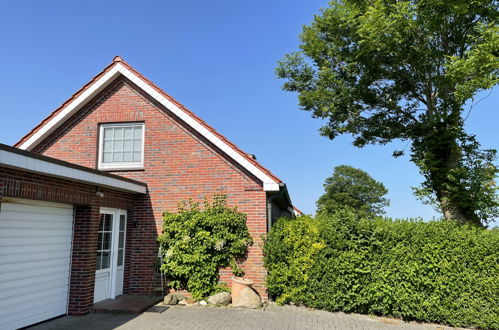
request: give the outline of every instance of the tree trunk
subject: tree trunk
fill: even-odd
[[[439,200],[444,217],[448,220],[454,220],[464,224],[465,223],[471,223],[477,225],[481,225],[481,223],[476,215],[471,210],[460,207],[460,203],[455,201],[445,198]]]
[[[462,151],[457,139],[458,130],[448,128],[455,126],[443,123],[439,123],[427,136],[413,145],[413,158],[419,166],[426,179],[426,185],[432,189],[436,197],[443,215],[446,219],[458,221],[462,223],[471,223],[477,225],[482,225],[473,208],[469,206],[474,204],[468,202],[471,197],[466,190],[465,185],[459,182],[459,178],[455,178],[457,172],[459,172],[461,164]]]

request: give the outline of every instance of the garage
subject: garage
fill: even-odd
[[[14,199],[5,199],[0,206],[0,329],[9,329],[22,327],[67,313],[71,257],[71,250],[73,219],[73,209],[72,205]]]
[[[129,261],[125,246],[128,212],[133,213],[134,197],[144,195],[147,189],[144,183],[0,144],[0,330],[9,330],[27,326],[63,315],[83,315],[89,312],[94,300],[94,290],[97,272],[112,271],[108,299],[127,292],[124,279],[128,276],[125,266]],[[107,249],[101,248],[99,252],[116,254],[116,267],[96,270],[96,261],[99,257],[98,251],[99,232],[102,213],[117,209],[113,248]]]

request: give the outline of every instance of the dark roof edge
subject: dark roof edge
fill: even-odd
[[[14,153],[36,159],[71,168],[84,171],[91,173],[96,174],[115,179],[120,180],[147,187],[145,183],[124,177],[117,175],[101,171],[80,165],[57,159],[32,152],[20,149],[0,143],[0,149],[5,151]]]

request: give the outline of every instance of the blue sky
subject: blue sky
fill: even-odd
[[[314,14],[327,4],[326,0],[222,1],[18,1],[0,1],[0,143],[14,143],[111,62],[114,55],[120,55],[140,72],[181,102],[248,153],[255,153],[259,161],[287,183],[294,203],[306,213],[314,213],[316,200],[323,192],[323,182],[337,165],[346,164],[363,169],[387,186],[391,205],[387,210],[388,216],[431,218],[438,215],[431,207],[423,205],[413,197],[411,188],[422,181],[417,169],[405,156],[394,160],[391,156],[393,149],[402,149],[407,144],[399,141],[383,147],[371,146],[361,149],[352,147],[352,137],[344,136],[332,141],[318,135],[321,121],[311,118],[309,113],[298,110],[296,95],[281,90],[282,81],[275,78],[276,62],[289,52],[296,50],[299,43],[298,36],[302,26],[311,22]],[[499,93],[496,88],[474,107],[467,122],[468,131],[476,134],[484,147],[499,149],[499,113],[497,109]]]

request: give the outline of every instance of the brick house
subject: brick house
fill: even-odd
[[[263,299],[267,299],[264,281],[266,273],[262,263],[261,235],[267,232],[273,220],[280,216],[300,213],[292,205],[286,186],[281,180],[258,163],[254,156],[245,153],[170,96],[153,84],[120,58],[116,57],[113,62],[18,142],[10,152],[23,152],[25,157],[40,157],[49,162],[62,161],[65,167],[77,166],[107,178],[121,179],[129,185],[135,185],[136,191],[125,190],[108,185],[102,186],[104,198],[100,198],[100,186],[79,179],[79,184],[87,188],[85,203],[78,200],[78,194],[72,197],[54,198],[39,193],[37,199],[30,195],[10,196],[31,200],[35,199],[69,204],[80,210],[86,221],[79,221],[79,213],[75,212],[68,302],[67,313],[78,315],[86,313],[93,303],[122,294],[150,294],[157,260],[158,247],[156,240],[162,229],[162,213],[166,211],[175,212],[179,202],[189,199],[199,201],[216,193],[226,194],[230,205],[247,214],[247,225],[254,241],[242,266]],[[5,183],[10,177],[22,183],[22,177],[12,172],[1,172]],[[221,280],[230,284],[231,269],[220,270]],[[44,185],[49,186],[54,175],[44,173]],[[0,175],[0,197],[9,197],[8,189],[3,189]],[[118,195],[120,202],[112,202],[111,196]],[[86,277],[77,277],[78,272],[84,272]],[[78,261],[80,250],[84,260]],[[69,186],[72,178],[63,184]]]

